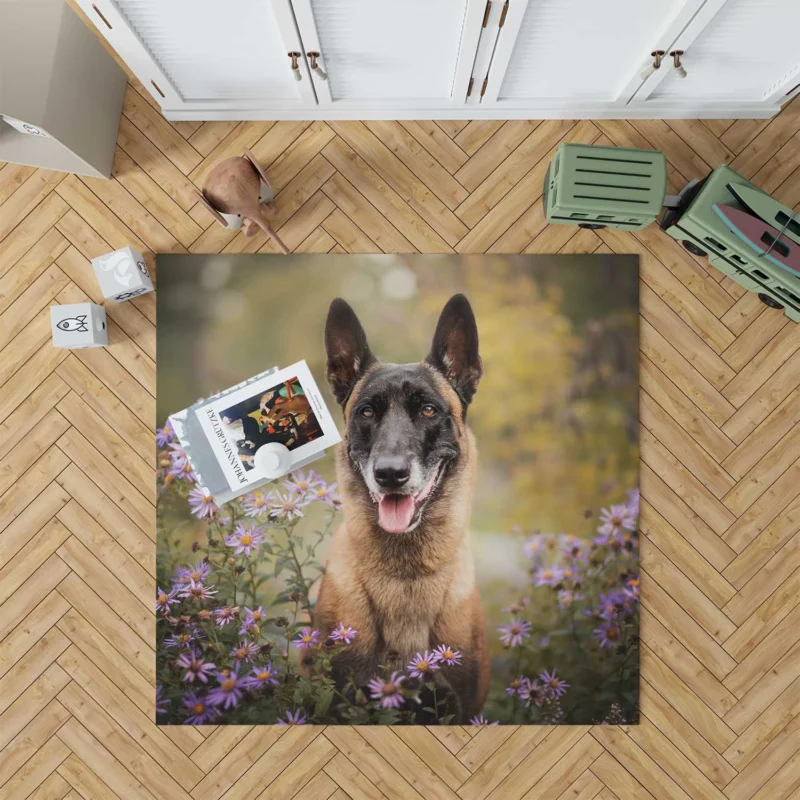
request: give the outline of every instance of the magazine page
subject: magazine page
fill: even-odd
[[[285,446],[292,456],[290,471],[300,463],[342,440],[305,361],[301,361],[203,406],[195,413],[232,491],[265,480],[256,463],[256,452],[262,446],[275,443]]]

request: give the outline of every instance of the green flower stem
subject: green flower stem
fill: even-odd
[[[285,529],[287,536],[287,544],[295,568],[296,580],[300,586],[300,590],[304,596],[304,601],[305,608],[311,618],[312,614],[312,610],[309,598],[310,587],[306,583],[302,567],[298,558],[292,539],[291,532],[295,526]]]
[[[255,564],[250,557],[246,558],[248,572],[250,579],[250,585],[252,597],[253,607],[257,607],[256,575],[255,568]]]

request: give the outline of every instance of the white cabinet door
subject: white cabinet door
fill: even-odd
[[[327,81],[314,72],[312,80],[320,108],[378,110],[463,105],[479,37],[487,0],[291,0],[306,57],[318,52],[317,64],[327,75]]]
[[[299,52],[302,48],[288,0],[120,0],[78,0],[79,4],[114,48],[165,110],[190,111],[195,108],[210,112],[258,109],[313,108],[316,102],[304,61],[299,60],[300,82],[292,70],[290,52]]]
[[[582,109],[625,104],[641,84],[640,74],[650,60],[650,53],[660,48],[661,42],[672,41],[704,0],[671,0],[667,3],[642,0],[509,0],[505,23],[499,31],[493,57],[489,67],[481,105],[505,108]]]
[[[670,60],[636,94],[633,104],[672,105],[697,109],[698,114],[711,103],[776,103],[796,91],[800,76],[800,0],[709,0],[697,16],[668,48],[672,51],[684,50],[680,58],[687,77],[681,78]]]

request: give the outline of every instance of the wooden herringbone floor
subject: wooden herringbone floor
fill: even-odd
[[[7,164],[0,172],[0,798],[207,800],[251,798],[501,798],[782,800],[800,793],[800,329],[652,227],[639,234],[545,226],[540,193],[544,171],[557,144],[564,140],[662,148],[669,158],[673,190],[724,161],[795,208],[800,201],[800,100],[772,121],[238,123],[167,123],[135,82],[128,88],[112,181],[89,180]],[[153,724],[154,462],[155,323],[153,294],[109,308],[109,349],[61,352],[50,347],[49,304],[100,298],[87,258],[127,244],[153,252],[275,251],[261,235],[249,240],[215,226],[193,193],[214,163],[248,146],[266,166],[279,190],[277,228],[295,251],[633,252],[641,255],[641,401],[643,564],[642,724],[637,727],[491,729],[158,728]]]

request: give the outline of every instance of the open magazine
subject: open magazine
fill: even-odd
[[[274,368],[172,415],[172,425],[198,478],[198,483],[221,503],[262,486],[280,476],[265,471],[258,453],[261,448],[272,451],[277,447],[285,454],[283,473],[291,472],[321,457],[327,448],[342,440],[305,360],[282,369]]]

